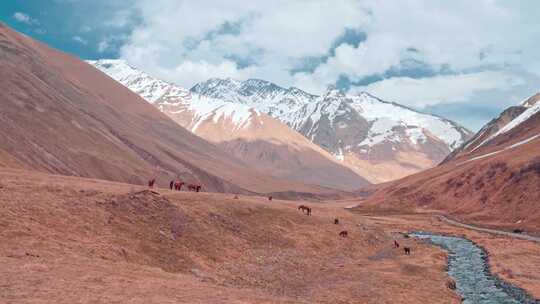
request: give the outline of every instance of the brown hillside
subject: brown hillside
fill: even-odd
[[[299,204],[251,196],[241,196],[235,200],[231,194],[181,193],[159,189],[154,193],[137,186],[103,181],[10,170],[3,170],[0,178],[0,303],[43,303],[43,299],[56,303],[340,303],[437,303],[439,299],[445,299],[445,303],[458,303],[457,297],[446,288],[445,255],[438,249],[410,239],[399,241],[414,248],[414,255],[406,256],[392,247],[393,234],[367,219],[360,218],[340,208],[321,204],[307,204],[313,208],[313,216],[306,216],[296,209]],[[348,230],[349,238],[339,238],[340,230]],[[340,225],[333,225],[334,216],[341,219]]]
[[[162,185],[179,175],[185,181],[202,183],[207,191],[234,192],[279,192],[292,190],[313,193],[330,192],[329,190],[276,180],[253,171],[215,146],[185,130],[138,96],[93,67],[76,58],[52,49],[23,35],[19,34],[0,24],[0,114],[0,165],[35,169],[46,172],[105,179],[139,184],[144,183],[152,176],[156,176]]]
[[[362,204],[363,208],[407,210],[416,209],[443,211],[463,220],[484,225],[512,229],[520,228],[532,233],[540,233],[540,116],[538,113],[508,132],[498,136],[473,152],[464,153],[440,166],[388,184],[382,187]]]

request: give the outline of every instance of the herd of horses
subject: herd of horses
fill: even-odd
[[[298,210],[302,211],[302,213],[306,215],[311,216],[312,210],[310,207],[303,205],[298,206]],[[348,236],[348,232],[347,230],[343,230],[339,232],[339,236],[343,238],[347,238]],[[410,255],[411,253],[411,248],[409,247],[403,247],[404,253],[406,255]],[[398,240],[394,240],[394,247],[399,249],[400,245],[397,241]],[[334,224],[338,226],[340,222],[338,218],[334,218]]]
[[[172,190],[181,191],[182,187],[185,183],[179,180],[174,180],[170,182],[170,189]],[[304,214],[311,217],[312,209],[305,205],[301,205],[297,208]],[[200,192],[202,186],[197,184],[187,184],[188,191]],[[348,238],[348,230],[343,230],[339,232],[339,236],[343,238]],[[403,247],[405,255],[411,255],[411,247]],[[155,182],[155,178],[154,178],[150,180],[149,179],[148,184],[149,188],[153,188]],[[399,249],[400,244],[394,239],[394,247]],[[334,218],[334,224],[337,225],[340,223],[338,218]],[[269,196],[267,200],[272,201],[272,196]],[[235,196],[234,199],[238,199],[238,196]]]
[[[187,183],[185,183],[179,180],[172,180],[169,185],[171,190],[181,191],[182,187]],[[187,187],[188,191],[200,192],[202,188],[202,186],[198,184],[188,184]],[[149,188],[153,188],[156,180],[154,178],[148,181],[148,186]]]

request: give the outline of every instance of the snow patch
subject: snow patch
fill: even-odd
[[[540,134],[537,134],[526,139],[511,145],[503,149],[485,154],[478,156],[472,158],[464,161],[457,165],[459,165],[481,159],[495,155],[507,150],[513,149],[519,146],[526,144],[539,137],[540,137]]]
[[[493,139],[498,136],[506,133],[518,126],[540,111],[540,103],[536,103],[536,104],[530,107],[521,114],[506,125],[495,133],[489,137],[471,151],[472,152],[476,150]]]

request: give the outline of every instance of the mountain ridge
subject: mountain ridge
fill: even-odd
[[[336,193],[337,190],[276,179],[251,169],[237,159],[229,156],[218,147],[184,129],[139,96],[92,66],[77,58],[49,47],[15,31],[0,23],[0,88],[0,122],[3,126],[0,130],[0,164],[4,166],[50,173],[103,179],[140,185],[155,177],[158,186],[168,186],[170,180],[179,178],[188,183],[197,183],[203,186],[204,191],[244,193],[248,194],[297,192],[317,194],[326,193]]]
[[[280,121],[332,155],[335,159],[372,183],[385,182],[435,166],[470,136],[470,132],[456,123],[441,117],[420,112],[394,102],[387,102],[366,92],[355,95],[348,95],[332,87],[322,95],[314,95],[295,87],[285,88],[268,81],[256,78],[240,81],[230,78],[212,78],[195,85],[189,90],[180,87],[177,98],[190,100],[188,107],[194,112],[205,112],[197,107],[209,110],[220,108],[231,108],[228,112],[230,117],[239,117],[240,122],[245,123],[240,113],[253,110],[259,113],[266,114]],[[167,106],[163,99],[159,102],[160,85],[144,84],[148,74],[128,66],[130,70],[129,75],[134,79],[138,79],[138,83],[132,83],[129,77],[124,77],[124,72],[114,71],[121,68],[123,61],[117,61],[117,66],[111,69],[103,64],[114,63],[113,59],[90,62],[142,96],[152,103],[162,103],[158,106],[163,111]],[[170,86],[179,87],[169,82]],[[190,122],[183,122],[184,127]]]
[[[229,154],[262,173],[269,174],[279,178],[301,182],[307,181],[312,184],[350,191],[369,184],[368,182],[348,167],[344,166],[327,152],[311,142],[294,130],[277,120],[256,109],[246,105],[222,101],[215,98],[194,93],[170,83],[162,81],[119,61],[104,60],[89,62],[110,75],[148,101],[183,127],[217,145]],[[268,82],[253,80],[246,83],[254,91],[256,86],[262,85],[272,90],[265,89],[264,95],[277,88]],[[227,80],[227,84],[240,85],[232,80]]]

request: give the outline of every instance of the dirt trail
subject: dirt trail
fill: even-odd
[[[460,227],[477,231],[507,236],[520,239],[532,241],[540,243],[540,237],[531,236],[526,234],[513,233],[506,231],[480,227],[456,221],[449,218],[443,215],[436,215],[436,219],[437,218],[449,224]]]

